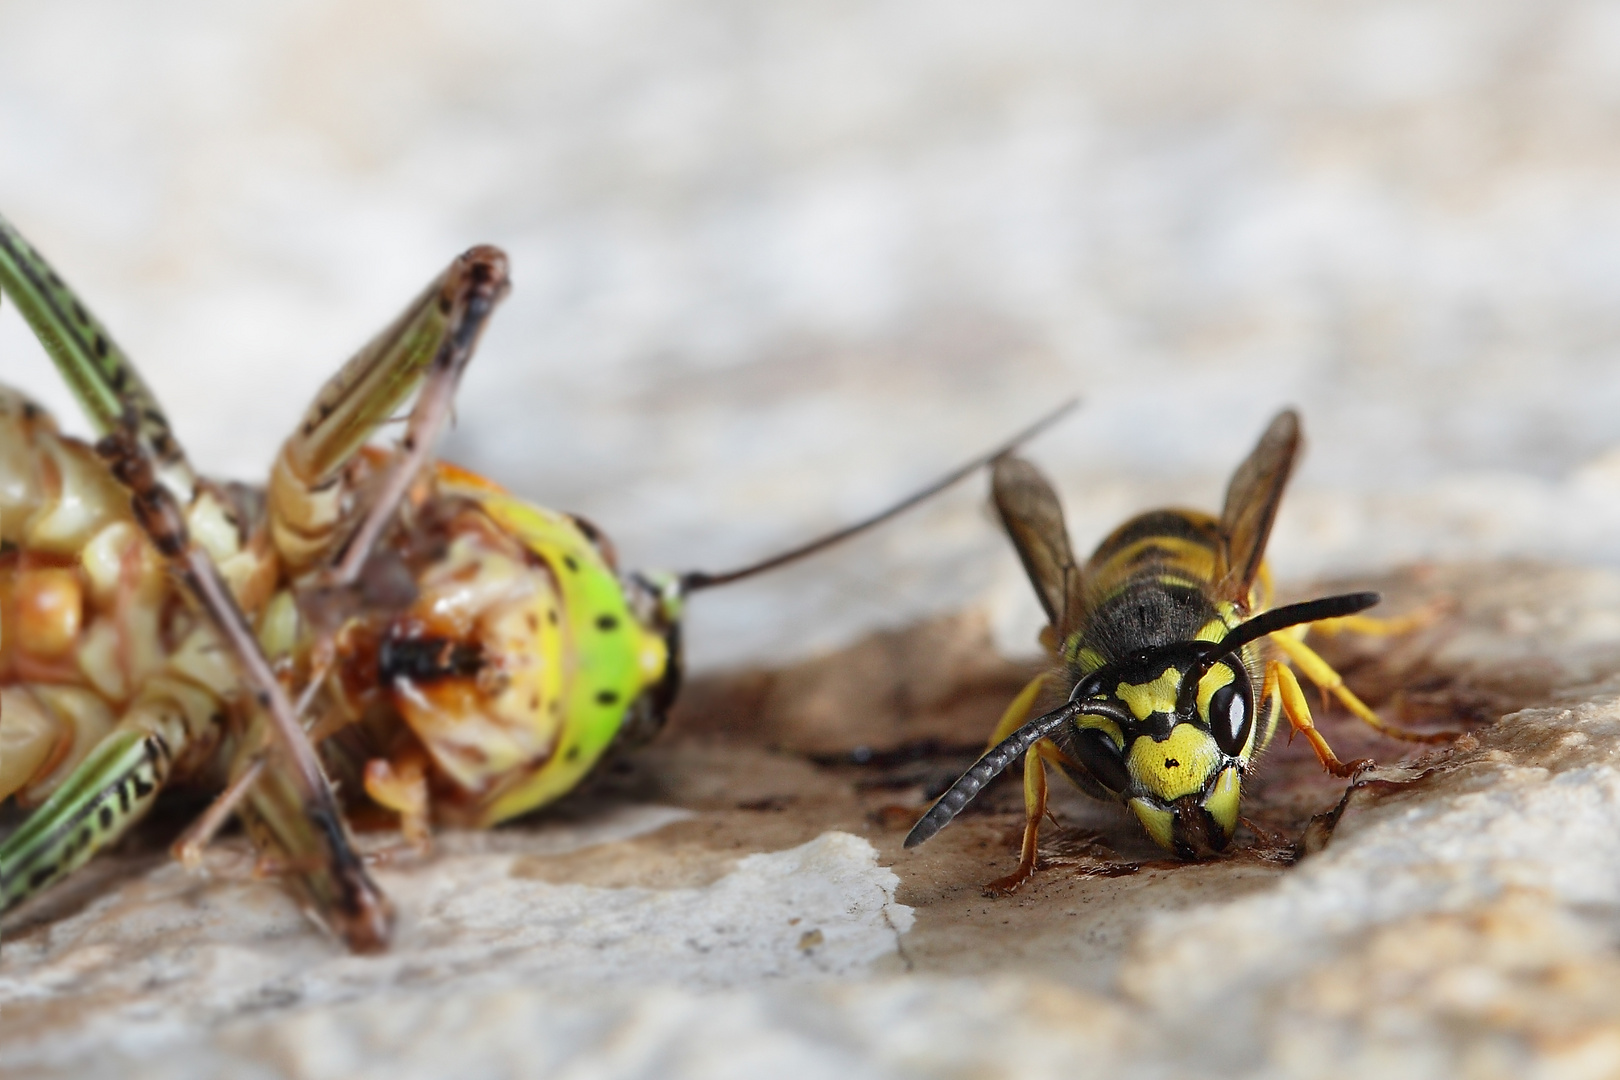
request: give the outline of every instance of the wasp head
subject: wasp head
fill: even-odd
[[[1211,660],[1202,645],[1190,643],[1141,652],[1093,673],[1077,685],[1070,701],[1080,709],[1053,737],[1066,754],[1129,807],[1155,841],[1183,858],[1201,858],[1221,852],[1230,840],[1237,823],[1241,779],[1251,753],[1256,707],[1248,667],[1237,653]]]
[[[1237,823],[1241,777],[1253,752],[1256,701],[1244,650],[1262,637],[1292,626],[1352,614],[1378,602],[1377,594],[1356,592],[1273,609],[1247,620],[1215,640],[1191,640],[1148,649],[1097,667],[1077,682],[1066,705],[1028,722],[986,753],[937,800],[906,837],[906,848],[925,842],[946,825],[995,777],[1042,739],[1051,739],[1101,786],[1126,803],[1157,842],[1186,859],[1214,855],[1226,847]]]

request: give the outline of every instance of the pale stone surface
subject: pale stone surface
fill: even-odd
[[[1620,630],[1602,619],[1620,593],[1620,574],[1516,564],[1429,568],[1381,581],[1397,611],[1441,602],[1447,613],[1405,640],[1331,643],[1337,660],[1386,711],[1449,709],[1452,724],[1496,701],[1506,713],[1448,748],[1396,762],[1403,750],[1331,715],[1323,726],[1340,751],[1373,752],[1391,763],[1362,778],[1328,847],[1287,868],[1245,834],[1233,856],[1200,866],[1163,862],[1127,820],[1059,789],[1061,826],[1045,833],[1053,861],[1015,900],[985,900],[976,884],[1010,868],[1019,820],[1016,783],[987,792],[978,808],[914,853],[898,846],[928,784],[967,759],[938,749],[867,767],[763,748],[744,708],[723,732],[692,713],[569,814],[484,834],[446,833],[435,857],[381,871],[404,916],[397,948],[384,958],[350,958],[311,930],[269,882],[251,880],[238,840],[212,853],[207,881],[151,856],[110,860],[103,883],[82,897],[46,897],[10,921],[0,977],[0,1058],[15,1075],[385,1077],[560,1075],[575,1077],[1450,1077],[1607,1077],[1620,1070],[1620,698]],[[1245,810],[1268,827],[1295,830],[1344,792],[1295,746],[1270,753]],[[984,640],[984,623],[962,619],[872,641],[845,656],[855,680],[869,684],[882,660]],[[964,717],[944,685],[875,729],[947,745],[991,719]],[[828,695],[839,668],[816,661],[775,681]],[[770,702],[752,675],[732,682],[739,701]],[[724,686],[694,687],[705,711],[727,702]],[[969,666],[956,689],[975,699],[985,674]],[[1088,876],[1128,859],[1142,868],[1124,876]],[[1404,703],[1380,697],[1389,678],[1413,693]]]
[[[249,877],[242,859],[227,859],[217,872],[231,879],[202,889],[175,865],[108,892],[83,911],[6,947],[4,974],[0,974],[0,1015],[7,1016],[6,1063],[80,1070],[111,1055],[150,1059],[187,1055],[204,1031],[253,1029],[255,1014],[274,1014],[295,1032],[334,1005],[359,1000],[393,1023],[420,999],[435,1007],[450,999],[476,999],[493,987],[539,985],[597,994],[605,987],[684,986],[688,991],[831,978],[859,973],[895,946],[912,921],[911,909],[894,901],[895,875],[876,866],[876,852],[862,839],[834,831],[786,852],[748,855],[712,883],[692,889],[604,888],[542,881],[524,869],[529,854],[455,853],[456,843],[420,868],[380,872],[377,879],[407,914],[391,951],[383,957],[347,956],[314,933],[286,897]],[[685,815],[654,808],[632,816],[644,832]],[[568,848],[543,831],[535,850],[553,854]],[[585,828],[575,847],[601,843],[608,830]]]
[[[1335,645],[1353,683],[1380,706],[1446,724],[1501,721],[1426,773],[1401,764],[1355,797],[1332,845],[1291,870],[1254,857],[1167,868],[1120,815],[1060,791],[1051,869],[1011,902],[983,900],[976,885],[1011,868],[1017,791],[1002,786],[923,850],[898,847],[927,792],[962,764],[1026,669],[994,654],[1029,655],[1038,609],[976,493],[958,493],[844,552],[693,604],[688,636],[698,668],[768,662],[772,671],[689,688],[690,713],[601,798],[489,836],[444,836],[437,859],[384,872],[406,918],[399,949],[379,962],[336,955],[226,841],[200,883],[137,847],[9,922],[0,958],[0,1067],[13,1074],[674,1077],[1607,1076],[1619,1072],[1616,738],[1620,664],[1620,155],[1620,16],[1610,0],[1165,0],[883,0],[837,3],[294,0],[273,5],[63,0],[0,3],[0,208],[41,244],[147,370],[198,462],[224,475],[257,478],[320,380],[462,246],[491,240],[512,251],[517,286],[469,374],[449,452],[539,501],[588,513],[636,564],[723,567],[852,519],[1076,391],[1087,410],[1034,449],[1061,484],[1081,549],[1132,512],[1169,502],[1214,508],[1230,470],[1273,408],[1299,403],[1312,447],[1284,504],[1271,551],[1283,582],[1430,562],[1386,581],[1397,604],[1449,596],[1454,613],[1409,641]],[[1294,831],[1340,796],[1297,746],[1275,750],[1245,806],[1264,827]],[[0,307],[0,374],[74,418],[66,395],[8,306]],[[1406,749],[1329,718],[1336,747],[1393,761]],[[974,614],[829,652],[872,630],[966,608]],[[901,757],[866,768],[832,760],[859,745]],[[1122,860],[1145,864],[1129,877],[1085,876]],[[1469,563],[1517,556],[1575,564]]]

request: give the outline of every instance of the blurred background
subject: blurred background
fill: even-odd
[[[318,384],[466,245],[491,241],[512,255],[515,284],[466,379],[445,454],[542,503],[586,513],[615,538],[628,564],[719,570],[871,511],[1077,393],[1085,409],[1030,449],[1064,490],[1076,545],[1085,550],[1130,512],[1171,502],[1216,509],[1228,475],[1277,407],[1299,405],[1311,445],[1273,537],[1272,561],[1285,583],[1431,560],[1517,556],[1620,565],[1620,3],[1534,0],[1293,3],[1286,0],[783,0],[765,5],[712,0],[281,0],[277,4],[201,0],[0,0],[0,208],[84,295],[150,377],[197,462],[223,477],[258,479]],[[1032,652],[1038,610],[975,482],[870,538],[786,572],[696,600],[689,637],[697,667],[799,657],[928,613],[985,604],[1005,649]],[[10,307],[0,310],[0,377],[41,398],[75,431],[84,425]]]

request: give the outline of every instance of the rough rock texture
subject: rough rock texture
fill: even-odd
[[[1608,571],[1495,564],[1423,568],[1381,580],[1392,609],[1443,613],[1405,639],[1339,639],[1322,645],[1368,698],[1409,724],[1468,730],[1453,747],[1416,754],[1332,712],[1324,727],[1341,754],[1373,754],[1385,763],[1346,794],[1298,745],[1276,748],[1244,804],[1251,822],[1229,857],[1196,866],[1165,861],[1115,810],[1063,793],[1045,839],[1050,865],[1015,900],[987,900],[976,886],[1011,867],[1019,820],[1017,784],[1000,783],[929,845],[904,853],[899,840],[927,797],[966,763],[994,717],[986,680],[1016,684],[1023,669],[966,665],[960,682],[892,698],[859,744],[805,750],[790,723],[755,723],[784,686],[814,701],[837,701],[846,675],[862,688],[907,687],[918,656],[985,641],[984,622],[966,617],[855,645],[836,662],[701,680],[665,736],[554,813],[485,834],[445,834],[429,859],[391,864],[380,875],[406,916],[396,950],[381,958],[346,957],[305,924],[270,882],[252,880],[239,840],[222,841],[201,880],[162,860],[162,823],[75,888],[45,897],[7,921],[0,980],[0,1054],[9,1075],[389,1077],[543,1075],[598,1077],[1368,1076],[1599,1077],[1620,1072],[1620,828],[1620,577]],[[1343,814],[1326,847],[1288,866],[1281,843],[1344,799]]]
[[[0,209],[43,247],[142,365],[197,463],[218,475],[257,480],[321,381],[465,245],[488,240],[511,251],[516,285],[468,370],[446,454],[547,505],[584,512],[616,539],[627,564],[722,569],[856,518],[1076,392],[1086,409],[1031,450],[1059,482],[1079,549],[1143,507],[1175,503],[1209,508],[1271,411],[1300,405],[1310,444],[1270,546],[1281,581],[1373,572],[1398,611],[1444,601],[1443,617],[1407,639],[1324,644],[1364,697],[1410,724],[1470,732],[1454,750],[1420,757],[1331,713],[1324,724],[1339,752],[1387,763],[1351,796],[1330,845],[1289,867],[1278,852],[1345,794],[1299,745],[1275,748],[1247,797],[1239,850],[1205,866],[1166,864],[1122,815],[1059,787],[1046,870],[1014,900],[986,900],[978,884],[1010,870],[1019,824],[1017,783],[1001,783],[927,847],[902,852],[904,828],[972,754],[1023,679],[1039,608],[977,492],[958,491],[837,553],[693,602],[687,635],[700,673],[666,736],[551,813],[487,834],[445,834],[432,857],[381,871],[405,918],[395,953],[361,961],[334,952],[224,837],[198,880],[167,864],[162,847],[195,807],[178,806],[76,882],[6,920],[0,952],[0,1070],[9,1075],[752,1077],[1607,1076],[1620,1072],[1615,776],[1620,684],[1620,140],[1620,17],[1612,0],[868,0],[641,0],[17,1],[0,3]],[[0,374],[82,428],[66,392],[9,304],[0,305]]]

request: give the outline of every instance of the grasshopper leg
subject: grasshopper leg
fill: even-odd
[[[154,804],[177,763],[214,738],[214,718],[223,706],[211,687],[199,682],[183,654],[196,651],[183,646],[165,670],[149,679],[119,720],[0,847],[0,909],[7,909],[61,880],[122,837]],[[5,694],[12,712],[50,708],[46,694],[30,694],[24,687],[10,687]]]
[[[125,834],[151,808],[168,777],[174,751],[159,732],[139,730],[141,725],[122,726],[106,737],[28,819],[0,845],[0,910],[7,910],[68,876]]]
[[[274,743],[256,729],[250,732],[246,745],[270,744],[271,762],[245,800],[243,819],[259,848],[274,851],[282,862],[299,870],[285,879],[312,918],[344,939],[357,952],[386,948],[394,920],[391,905],[366,873],[344,825],[330,787],[284,689],[274,675],[246,619],[207,552],[189,539],[185,520],[172,493],[158,483],[152,458],[146,453],[132,426],[106,437],[98,447],[116,477],[130,489],[135,519],[187,587],[230,653],[253,706],[250,712],[267,726]]]
[[[133,416],[134,437],[155,462],[158,479],[184,503],[190,500],[196,478],[156,398],[126,354],[63,279],[5,219],[0,216],[0,291],[8,295],[28,322],[99,435],[111,434]]]
[[[272,538],[290,572],[296,576],[314,568],[328,568],[328,586],[352,583],[432,451],[434,442],[449,418],[455,391],[490,313],[510,288],[505,255],[493,247],[476,247],[459,257],[388,327],[356,355],[322,389],[277,457],[270,481],[269,512]],[[392,459],[356,522],[346,499],[345,471],[374,433],[418,389],[400,452]]]

